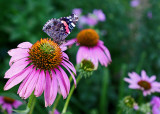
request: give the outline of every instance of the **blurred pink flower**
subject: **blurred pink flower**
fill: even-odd
[[[77,38],[70,40],[64,45],[68,46],[73,45],[75,42],[79,47],[80,45],[80,47],[77,53],[77,64],[81,63],[81,61],[85,59],[87,60],[91,60],[94,64],[97,69],[98,65],[98,61],[99,62],[104,66],[107,67],[109,63],[111,63],[112,59],[111,61],[111,56],[109,50],[104,45],[103,41],[99,40],[99,36],[95,30],[91,29],[85,29],[81,31],[77,36]]]
[[[72,10],[72,13],[77,15],[79,17],[81,15],[82,11],[80,8],[76,8]]]
[[[130,3],[132,7],[136,7],[139,6],[140,2],[139,0],[132,0]]]
[[[60,114],[60,112],[59,111],[55,109],[54,112],[54,114]]]
[[[87,17],[86,21],[89,26],[95,26],[98,22],[98,20],[96,16],[92,14],[89,13]]]
[[[160,114],[160,97],[154,96],[151,101],[150,103],[152,106],[152,113],[155,114]]]
[[[151,19],[152,17],[152,12],[150,10],[147,14],[148,18]]]
[[[56,109],[55,108],[54,113],[52,113],[52,111],[49,112],[49,114],[60,114],[60,112]]]
[[[2,96],[0,96],[0,104],[4,110],[5,110],[9,113],[7,114],[12,114],[12,108],[16,108],[15,109],[19,107],[21,104],[22,106],[22,102],[8,97]]]
[[[93,14],[96,15],[97,19],[100,21],[105,21],[106,19],[105,15],[101,9],[94,9]]]
[[[52,105],[57,95],[57,92],[61,92],[59,93],[62,94],[63,98],[66,98],[69,93],[70,89],[70,82],[68,77],[64,70],[60,67],[62,66],[68,70],[72,77],[74,81],[75,86],[76,84],[76,80],[72,72],[73,71],[76,75],[76,71],[72,63],[70,62],[67,54],[63,52],[66,48],[63,47],[65,46],[60,46],[54,42],[50,39],[41,39],[41,40],[32,45],[32,44],[28,42],[24,42],[18,45],[16,49],[13,49],[8,52],[11,57],[9,64],[10,65],[10,69],[5,73],[5,77],[3,78],[10,78],[6,84],[3,90],[7,90],[18,84],[22,82],[18,90],[18,92],[19,96],[25,99],[27,99],[31,94],[34,90],[34,95],[37,97],[41,96],[44,90],[45,105],[46,107]]]
[[[84,25],[87,24],[87,17],[85,16],[81,16],[79,17],[78,26],[79,28],[83,28]]]
[[[154,92],[160,92],[160,83],[155,81],[156,77],[157,76],[154,76],[148,77],[145,71],[143,69],[141,72],[141,76],[140,76],[135,72],[130,73],[128,74],[130,78],[124,78],[124,80],[130,84],[129,87],[129,88],[134,89],[139,89],[143,91],[143,94],[144,96],[149,95]]]

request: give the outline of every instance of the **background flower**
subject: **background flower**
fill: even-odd
[[[94,9],[93,12],[94,16],[95,14],[96,16],[97,17],[99,21],[105,21],[106,19],[105,15],[101,9]]]
[[[80,16],[82,12],[81,8],[76,8],[72,10],[72,13],[76,14],[78,17]]]
[[[143,69],[141,72],[141,76],[140,76],[135,72],[130,73],[128,74],[130,78],[124,78],[124,80],[130,84],[129,87],[129,88],[134,89],[139,89],[143,91],[143,94],[144,96],[149,95],[152,93],[156,92],[160,92],[160,83],[155,81],[156,77],[157,76],[154,76],[148,77],[145,71]]]
[[[136,7],[139,6],[140,2],[140,0],[131,0],[131,3],[130,3],[132,7]]]
[[[150,103],[152,106],[152,113],[155,114],[159,114],[160,112],[160,98],[156,96],[154,96],[151,101]]]
[[[12,109],[15,108],[15,109],[19,107],[21,104],[22,106],[22,102],[18,100],[13,99],[8,97],[2,96],[0,96],[0,104],[4,110],[5,110],[9,113],[7,114],[12,114]]]
[[[87,59],[85,60],[90,60],[95,64],[95,68],[99,67],[98,66],[98,62],[100,62],[103,66],[107,67],[109,63],[111,63],[112,59],[111,61],[111,56],[109,50],[104,45],[103,41],[99,40],[99,36],[95,30],[91,29],[85,29],[81,31],[80,31],[77,36],[78,37],[69,41],[65,44],[66,46],[73,45],[75,43],[77,43],[78,46],[80,46],[78,51],[77,54],[76,61],[77,59],[77,64],[81,63],[82,60]]]

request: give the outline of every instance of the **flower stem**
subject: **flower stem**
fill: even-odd
[[[72,87],[68,96],[65,103],[64,107],[62,111],[62,114],[66,112],[68,105],[70,101],[72,95],[75,89],[75,86],[73,84]],[[80,74],[77,78],[76,83],[78,84],[81,78]]]
[[[52,110],[52,114],[54,114],[54,111],[58,105],[59,102],[62,96],[63,95],[59,94],[57,99],[55,100]],[[72,76],[71,75],[69,79],[71,83],[72,80]]]
[[[119,86],[119,91],[118,102],[120,102],[124,96],[124,87],[125,89],[124,84],[125,84],[124,77],[128,74],[126,73],[127,71],[127,65],[125,64],[123,64],[121,68],[121,74]],[[117,110],[118,112],[117,113],[121,114],[122,113],[122,109],[118,106],[120,105],[117,105]]]
[[[102,87],[100,101],[100,112],[101,114],[105,114],[107,111],[107,104],[108,106],[107,101],[107,92],[109,84],[109,76],[110,78],[109,74],[109,70],[105,68],[105,69],[102,70],[104,71],[103,74],[102,83]]]
[[[54,110],[55,110],[62,96],[60,93],[54,103],[52,111],[52,114],[54,114]]]
[[[28,105],[27,105],[30,109],[28,113],[28,114],[32,114],[33,112],[34,107],[36,103],[36,98],[34,94],[34,91],[29,98],[29,100]]]

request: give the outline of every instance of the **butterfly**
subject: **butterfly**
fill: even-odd
[[[59,43],[57,44],[61,44],[64,43],[66,38],[71,32],[75,27],[78,21],[78,16],[74,14],[70,14],[72,15],[66,17],[62,17],[58,19],[53,18],[46,22],[46,23],[43,27],[43,31],[47,34],[52,38],[53,38],[54,42]]]

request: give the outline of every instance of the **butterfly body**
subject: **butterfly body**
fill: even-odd
[[[65,42],[65,38],[69,35],[76,25],[76,24],[78,21],[78,16],[74,15],[76,14],[71,14],[70,16],[66,17],[61,17],[60,19],[56,19],[52,18],[52,19],[46,22],[46,23],[43,27],[43,31],[51,37],[56,43],[61,44],[64,42]]]

